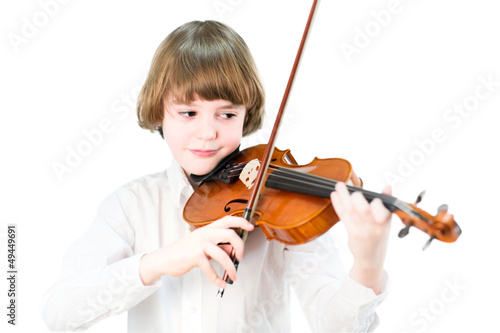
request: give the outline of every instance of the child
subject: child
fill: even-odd
[[[331,197],[335,210],[346,225],[353,262],[350,272],[346,274],[330,237],[326,234],[306,244],[295,246],[288,246],[275,241],[267,241],[262,231],[240,217],[227,216],[205,227],[192,231],[182,218],[183,206],[198,184],[190,181],[189,174],[201,175],[209,173],[224,157],[236,150],[242,137],[255,131],[261,126],[264,104],[264,94],[253,59],[244,41],[231,28],[213,21],[187,23],[173,31],[161,44],[155,54],[149,74],[139,97],[138,114],[140,127],[161,132],[175,159],[172,166],[163,172],[138,179],[124,186],[108,197],[99,208],[95,223],[65,254],[63,276],[46,294],[42,308],[42,314],[50,328],[56,330],[72,330],[83,329],[108,316],[127,310],[129,332],[289,332],[289,285],[293,286],[313,332],[362,331],[372,330],[377,324],[375,309],[385,296],[385,278],[383,268],[389,225],[390,214],[377,199],[370,204],[359,194],[349,195],[344,184],[339,184]],[[231,227],[251,231],[244,244]],[[233,247],[240,262],[237,273],[228,255]],[[221,278],[225,269],[235,284],[227,285]],[[218,287],[227,288],[223,298],[216,298]],[[217,246],[227,242],[232,246]]]

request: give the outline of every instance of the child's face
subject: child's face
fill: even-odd
[[[165,111],[163,123],[163,129],[164,137],[174,157],[183,169],[187,175],[191,174],[203,175],[214,169],[221,160],[235,150],[241,142],[243,126],[246,110],[243,105],[235,105],[228,101],[222,100],[207,101],[196,98],[190,105],[178,104],[170,99],[165,104]]]

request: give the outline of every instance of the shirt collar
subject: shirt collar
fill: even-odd
[[[182,208],[185,204],[188,199],[194,191],[186,175],[183,170],[175,159],[173,159],[172,164],[166,171],[169,182],[170,183],[175,205],[178,208]]]

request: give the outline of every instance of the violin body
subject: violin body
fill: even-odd
[[[280,190],[264,186],[261,193],[252,223],[261,228],[269,240],[277,240],[285,244],[294,245],[306,243],[323,234],[339,221],[329,197],[321,197]],[[211,181],[201,184],[195,191],[186,204],[183,213],[184,220],[195,228],[203,226],[228,215],[242,216],[247,204],[247,200],[251,191],[240,179],[230,184],[218,181]],[[307,165],[298,165],[289,150],[280,150],[275,147],[270,164],[270,173],[264,177],[268,178],[276,170],[281,168],[344,182],[349,182],[360,187],[362,183],[353,171],[350,162],[342,158],[315,159]],[[261,158],[266,145],[258,145],[244,150],[235,157],[234,165],[245,164],[249,161]]]

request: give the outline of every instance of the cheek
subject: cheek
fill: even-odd
[[[163,132],[164,138],[171,150],[174,151],[181,147],[184,140],[184,136],[185,132],[180,130],[180,127],[175,125],[170,122],[164,120],[163,123]]]
[[[238,124],[237,126],[233,127],[233,129],[231,130],[233,138],[238,138],[239,142],[241,140],[243,131],[244,120],[242,118]]]
[[[220,138],[225,144],[234,146],[234,145],[238,146],[242,138],[242,127],[237,127],[235,128],[227,129],[221,132]]]

